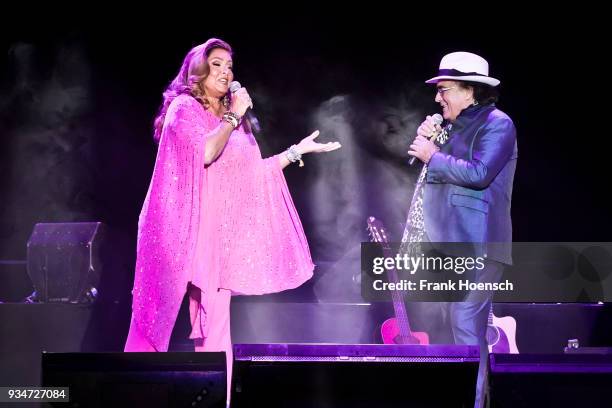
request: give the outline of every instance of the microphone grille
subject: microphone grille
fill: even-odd
[[[437,113],[433,115],[432,118],[435,123],[435,124],[440,125],[443,121],[443,116]]]
[[[241,88],[241,84],[237,81],[232,81],[229,88],[230,92],[234,93],[240,89]]]

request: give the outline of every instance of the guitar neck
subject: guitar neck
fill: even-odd
[[[400,335],[407,337],[412,337],[412,332],[407,314],[402,291],[394,290],[392,292],[393,307],[400,331]],[[399,280],[396,269],[394,268],[388,270],[389,283],[399,283]],[[383,253],[384,253],[385,257],[390,257],[389,248],[385,246]]]
[[[391,291],[395,315],[400,336],[404,338],[413,338],[410,326],[402,293],[402,291],[396,290]],[[373,217],[368,217],[368,228],[373,241],[381,244],[383,251],[383,255],[387,258],[392,258],[393,256],[385,230],[381,223]],[[399,283],[397,272],[393,267],[387,274],[389,283]]]

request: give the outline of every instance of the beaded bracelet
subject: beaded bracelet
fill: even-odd
[[[234,129],[238,127],[240,123],[241,117],[235,113],[230,111],[226,111],[222,116],[222,120],[226,121],[232,125]]]
[[[293,145],[287,149],[286,154],[287,159],[292,163],[299,161],[299,167],[303,167],[304,163],[301,159],[302,155],[297,150],[296,145]]]

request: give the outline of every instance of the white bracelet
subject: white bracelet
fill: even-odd
[[[292,145],[287,149],[286,154],[287,159],[292,163],[299,161],[299,167],[303,167],[304,165],[303,161],[301,159],[302,155],[297,151],[297,149],[296,145]]]

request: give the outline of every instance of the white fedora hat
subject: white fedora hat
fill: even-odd
[[[500,84],[499,80],[488,76],[489,72],[489,66],[487,61],[483,58],[475,54],[467,52],[454,52],[444,56],[440,63],[438,76],[425,81],[427,84],[436,83],[443,80],[452,80],[476,82],[483,83],[492,86],[496,86]]]

